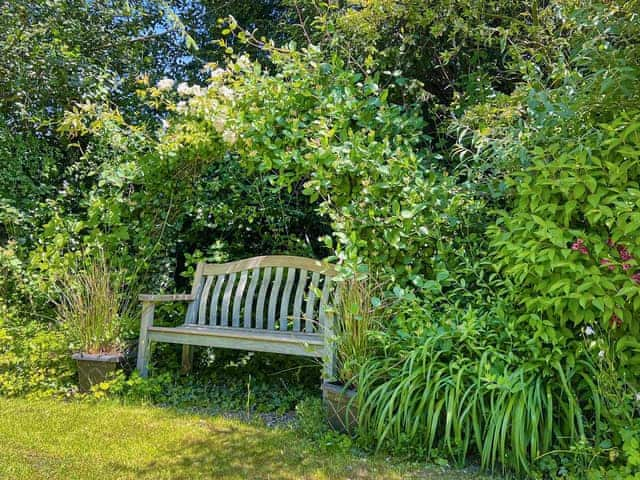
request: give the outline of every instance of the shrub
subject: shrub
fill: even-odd
[[[492,230],[493,242],[499,265],[520,289],[519,298],[524,311],[519,320],[534,329],[536,339],[543,343],[560,345],[579,337],[584,328],[614,329],[624,345],[624,368],[640,364],[640,325],[637,320],[640,310],[640,266],[637,259],[640,254],[640,214],[636,211],[640,197],[640,114],[623,112],[614,122],[591,129],[578,139],[538,146],[532,152],[531,167],[514,181],[516,196],[515,205]]]
[[[182,162],[182,168],[200,168],[208,162],[224,161],[229,156],[239,162],[249,175],[262,174],[273,190],[306,195],[321,214],[329,218],[333,232],[329,247],[353,269],[360,263],[367,263],[387,278],[405,284],[431,274],[432,258],[450,242],[455,243],[462,216],[477,206],[453,180],[434,167],[434,156],[426,146],[429,139],[422,134],[423,124],[417,111],[404,109],[388,101],[388,91],[382,88],[377,77],[366,77],[345,67],[344,61],[334,55],[326,55],[314,47],[301,51],[265,46],[272,56],[275,72],[267,72],[243,55],[229,62],[226,69],[214,69],[208,87],[181,85],[175,93],[159,92],[157,88],[149,89],[149,99],[165,98],[168,110],[177,112],[167,119],[170,127],[162,137],[158,149],[160,156],[168,162]],[[238,36],[251,39],[245,31]]]
[[[35,322],[29,322],[19,318],[17,313],[0,304],[0,396],[15,396],[28,394],[45,395],[64,393],[73,385],[75,370],[69,354],[68,342],[65,333],[48,324]]]

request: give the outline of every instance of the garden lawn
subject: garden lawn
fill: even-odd
[[[291,429],[267,427],[226,418],[187,414],[155,407],[129,406],[113,402],[65,402],[52,400],[0,399],[0,479],[134,479],[142,478],[165,479],[361,479],[466,479],[479,478],[476,474],[436,467],[422,468],[407,464],[390,464],[382,458],[361,458],[339,449],[319,445],[303,438]]]

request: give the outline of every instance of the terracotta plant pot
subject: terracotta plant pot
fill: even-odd
[[[123,354],[96,354],[76,353],[71,356],[77,362],[79,381],[79,387],[81,392],[89,392],[92,386],[103,382],[108,379],[109,375],[114,372],[121,363],[123,359]]]
[[[327,420],[331,427],[336,430],[345,433],[354,433],[358,425],[358,412],[356,402],[357,391],[352,388],[347,388],[343,385],[329,382],[322,382],[323,402],[327,412]]]

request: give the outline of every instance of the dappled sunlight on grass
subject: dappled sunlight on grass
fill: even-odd
[[[299,436],[296,432],[284,428],[273,429],[226,418],[197,416],[154,407],[130,406],[107,402],[92,403],[14,399],[0,401],[0,478],[25,479],[84,479],[103,478],[206,479],[330,479],[473,478],[460,471],[445,471],[441,469],[420,469],[407,465],[390,465],[383,459],[361,458],[346,452],[318,446]]]

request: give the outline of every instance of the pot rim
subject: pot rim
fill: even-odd
[[[79,361],[85,361],[108,362],[119,362],[125,357],[120,353],[109,353],[91,354],[82,352],[79,352],[72,354],[72,359]]]
[[[357,389],[352,386],[347,386],[340,383],[327,381],[323,381],[322,386],[323,389],[330,390],[337,393],[349,395],[356,395]]]

